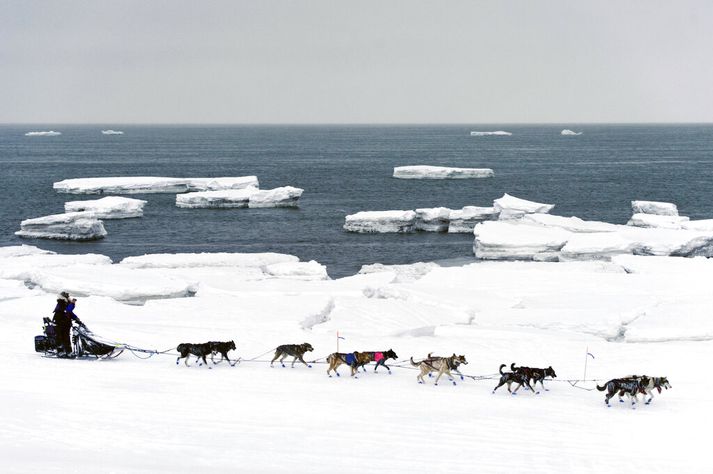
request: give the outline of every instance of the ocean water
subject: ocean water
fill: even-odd
[[[345,215],[363,210],[410,209],[441,206],[457,208],[467,205],[488,206],[505,192],[527,199],[556,204],[553,214],[625,223],[631,213],[630,200],[639,199],[677,202],[681,213],[696,219],[713,217],[713,125],[577,125],[342,126],[113,126],[0,125],[0,245],[30,244],[64,253],[103,253],[115,260],[144,253],[221,251],[234,252],[283,252],[325,263],[332,278],[353,274],[364,264],[377,262],[395,264],[473,256],[471,234],[351,234],[342,230]],[[92,196],[57,194],[52,189],[52,182],[77,177],[133,175],[195,177],[258,175],[262,189],[290,185],[305,189],[299,209],[235,209],[229,210],[177,209],[172,194],[135,195],[148,201],[143,218],[104,221],[109,235],[101,241],[84,243],[20,239],[13,235],[22,219],[62,212],[65,200],[96,199]],[[470,180],[399,180],[391,178],[393,166],[416,164],[494,168],[495,178]],[[511,137],[470,137],[470,130],[502,130],[513,132]],[[24,137],[27,130],[61,130],[58,137]],[[559,134],[563,127],[585,132],[582,136],[564,137]],[[101,128],[121,129],[125,136],[103,136]]]

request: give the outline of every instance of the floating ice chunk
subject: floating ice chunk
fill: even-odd
[[[672,216],[678,216],[679,214],[676,204],[665,202],[635,200],[631,202],[633,214],[639,213]]]
[[[499,220],[518,219],[526,214],[539,213],[547,213],[555,207],[551,204],[545,204],[518,198],[505,193],[501,198],[494,200],[494,208],[499,214]]]
[[[82,212],[73,212],[69,213],[59,214],[24,220],[21,223],[21,230],[16,232],[15,235],[27,238],[40,238],[66,240],[94,240],[102,238],[107,234],[102,222],[92,217],[88,217],[86,213]]]
[[[572,235],[569,231],[554,227],[543,227],[516,222],[492,221],[476,224],[474,231],[475,238],[474,251],[477,258],[489,260],[524,260],[557,261],[559,252],[564,246]]]
[[[299,199],[303,193],[303,189],[289,186],[266,190],[261,190],[251,195],[249,199],[248,207],[253,208],[280,207],[297,207]]]
[[[119,264],[133,268],[185,268],[208,267],[261,267],[281,263],[294,263],[299,261],[298,257],[286,254],[272,253],[180,253],[176,254],[149,254],[141,256],[135,256],[124,258]]]
[[[249,199],[259,190],[254,187],[250,187],[243,189],[234,189],[214,191],[204,191],[181,194],[176,194],[176,206],[182,208],[247,208]]]
[[[108,196],[97,200],[75,201],[66,202],[64,206],[66,212],[84,212],[87,217],[91,217],[99,219],[118,219],[138,217],[143,216],[143,208],[147,201],[136,199],[113,196]]]
[[[406,211],[402,210],[392,210],[388,211],[364,211],[354,214],[346,216],[343,228],[348,231],[362,233],[389,233],[393,232],[404,233],[414,232],[415,228],[416,213],[410,210]]]
[[[582,132],[577,132],[567,129],[565,129],[561,131],[561,135],[566,136],[577,136],[582,134]]]
[[[103,130],[100,132],[104,135],[123,135],[124,133],[123,131],[119,131],[108,129],[110,130]]]
[[[308,262],[287,262],[271,264],[264,267],[264,271],[267,275],[278,278],[296,279],[303,280],[329,280],[326,267],[313,260]]]
[[[402,166],[394,168],[393,177],[401,179],[457,179],[480,178],[485,178],[494,176],[493,170],[488,168],[463,168],[420,165],[413,166]]]
[[[626,224],[630,226],[658,228],[673,229],[683,229],[682,224],[688,221],[689,217],[674,215],[661,215],[655,214],[635,213]]]
[[[25,132],[25,136],[57,136],[61,135],[61,132],[53,131],[31,131],[26,133]]]
[[[497,219],[498,213],[493,207],[466,206],[459,210],[452,210],[449,216],[450,224],[449,222],[448,233],[472,233],[474,228],[477,223],[487,220]]]
[[[449,217],[452,211],[450,209],[443,207],[436,208],[423,208],[414,210],[416,214],[415,229],[418,230],[436,232],[444,232],[448,231],[449,225]]]
[[[511,136],[512,134],[511,132],[503,131],[471,131],[469,136]]]
[[[259,187],[258,179],[254,176],[244,176],[240,177],[194,178],[146,177],[111,177],[89,178],[77,178],[60,181],[53,184],[53,188],[59,193],[84,194],[127,194],[150,193],[180,193],[192,191],[200,191],[234,189],[242,189],[250,187]]]

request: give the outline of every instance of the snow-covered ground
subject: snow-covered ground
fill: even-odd
[[[412,166],[405,166],[395,167],[393,173],[393,178],[406,179],[462,179],[485,178],[494,176],[493,170],[489,168],[465,168],[421,165],[414,165]]]
[[[106,257],[57,255],[24,246],[0,249],[0,317],[2,321],[0,413],[0,450],[4,472],[199,472],[216,469],[231,472],[466,472],[705,472],[708,468],[706,428],[712,420],[713,380],[705,375],[705,363],[713,357],[712,260],[700,258],[620,256],[609,262],[482,262],[445,268],[432,263],[399,266],[369,265],[360,274],[336,280],[304,278],[319,273],[320,264],[277,254],[220,254],[150,255],[112,264]],[[112,340],[163,351],[183,342],[234,339],[244,362],[233,368],[221,363],[212,370],[175,364],[174,355],[157,355],[145,361],[126,353],[111,362],[44,359],[32,351],[32,339],[54,306],[54,292],[64,288],[89,295],[78,299],[77,313],[94,332]],[[464,354],[470,363],[461,370],[468,375],[493,375],[501,363],[554,367],[559,378],[545,385],[551,390],[537,395],[524,391],[512,397],[503,388],[491,395],[496,379],[420,385],[404,360],[428,354]],[[368,372],[354,381],[343,366],[341,378],[327,378],[325,365],[269,368],[267,351],[279,344],[310,342],[316,350],[305,357],[310,361],[334,352],[338,329],[341,351],[393,349],[400,357],[391,374]],[[588,361],[588,378],[603,380],[632,373],[669,376],[673,388],[633,411],[625,403],[605,408],[602,392],[572,388],[564,379],[581,379],[586,349],[596,357]],[[192,296],[175,294],[170,282],[191,282]],[[141,300],[150,287],[157,297],[139,305],[122,302]],[[579,385],[590,390],[594,381]]]

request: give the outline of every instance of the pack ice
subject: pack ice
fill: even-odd
[[[538,213],[526,214],[510,211],[510,218],[504,220],[502,210],[499,221],[481,223],[474,228],[474,252],[477,258],[492,260],[540,260],[551,261],[574,260],[606,260],[621,254],[670,256],[713,256],[713,228],[705,221],[689,221],[687,217],[671,214],[676,207],[669,203],[657,203],[653,204],[632,204],[634,211],[646,210],[660,212],[655,214],[635,213],[626,226],[594,221],[585,221],[575,217],[556,216]],[[526,206],[518,206],[521,210]]]
[[[143,208],[147,201],[136,199],[114,196],[108,196],[97,200],[73,201],[65,202],[64,207],[66,212],[84,212],[87,217],[93,217],[99,219],[118,219],[138,217],[143,216]]]
[[[15,235],[26,238],[40,238],[66,240],[75,240],[79,241],[101,239],[107,234],[102,222],[95,217],[92,217],[91,213],[79,212],[71,212],[67,213],[51,215],[37,218],[28,219],[21,221],[21,230],[15,232]]]
[[[419,165],[405,166],[395,167],[393,173],[393,178],[406,179],[457,179],[484,178],[495,176],[493,170],[488,168],[465,168]]]
[[[498,212],[492,207],[466,206],[458,211],[443,207],[431,208],[420,208],[413,211],[363,211],[346,217],[344,229],[351,232],[390,233],[394,232],[403,233],[418,231],[436,232],[467,233],[472,232],[475,225],[479,222],[486,220],[497,218]]]
[[[241,177],[192,178],[150,177],[113,177],[77,178],[60,181],[53,184],[53,188],[59,193],[80,194],[129,194],[152,193],[181,193],[193,191],[200,191],[234,189],[242,189],[250,187],[259,187],[257,176],[243,176]]]

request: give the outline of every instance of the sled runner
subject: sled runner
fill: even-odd
[[[54,323],[49,318],[45,317],[43,327],[43,335],[35,336],[35,352],[42,353],[44,357],[63,358],[84,358],[107,359],[115,358],[123,352],[124,348],[112,345],[99,341],[95,335],[85,326],[76,326],[72,327],[72,352],[68,354],[60,354],[57,339],[57,331]]]

